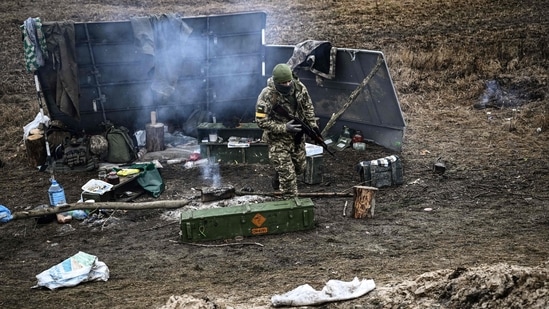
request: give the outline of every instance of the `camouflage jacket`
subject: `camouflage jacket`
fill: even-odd
[[[292,115],[302,120],[307,123],[312,127],[317,127],[313,105],[306,87],[298,79],[294,77],[294,86],[290,95],[285,96],[276,90],[272,77],[267,80],[267,86],[263,89],[258,98],[256,105],[256,112],[255,119],[258,127],[264,130],[263,139],[266,142],[287,142],[294,141],[295,134],[286,132],[286,123],[291,120],[286,118],[271,109],[276,104],[281,104]],[[295,97],[295,104],[291,103],[290,96]]]

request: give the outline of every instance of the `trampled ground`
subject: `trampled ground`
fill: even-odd
[[[19,25],[29,16],[38,16],[47,21],[72,20],[76,21],[117,20],[140,15],[178,12],[186,16],[261,10],[268,13],[266,40],[270,44],[294,44],[307,39],[327,40],[340,47],[380,50],[385,53],[407,124],[403,152],[398,154],[404,164],[405,184],[376,192],[376,211],[373,219],[359,220],[348,217],[352,197],[313,197],[316,221],[314,230],[195,245],[178,243],[179,227],[176,220],[167,220],[165,210],[117,211],[104,225],[72,224],[37,224],[29,218],[0,225],[0,305],[4,308],[246,308],[269,308],[272,295],[284,293],[306,283],[320,290],[328,280],[375,279],[377,289],[361,298],[325,304],[322,308],[546,308],[549,303],[547,257],[549,253],[549,193],[547,96],[548,4],[544,1],[277,1],[192,1],[153,1],[5,1],[0,4],[3,35],[1,52],[0,93],[2,173],[0,203],[17,212],[47,202],[48,175],[29,168],[21,140],[22,128],[38,111],[31,75],[24,71]],[[29,288],[36,283],[35,275],[80,251],[96,255],[110,267],[110,279],[106,282],[92,282],[53,292]],[[360,181],[354,167],[358,162],[394,154],[371,144],[364,153],[349,149],[324,158],[324,182],[317,186],[300,185],[301,192],[347,192]],[[197,192],[191,189],[210,185],[199,168],[187,169],[178,164],[165,166],[161,173],[168,187],[159,199],[172,200],[188,198]],[[265,165],[221,165],[222,184],[269,192],[271,169]],[[497,80],[513,104],[498,108],[476,109],[488,80]],[[65,186],[69,200],[77,201],[81,185],[97,174],[91,173],[59,173],[56,177]],[[447,169],[442,177],[431,170],[438,157],[446,163]],[[153,200],[144,196],[137,201]]]

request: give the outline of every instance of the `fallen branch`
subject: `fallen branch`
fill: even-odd
[[[220,247],[233,246],[252,245],[263,247],[264,247],[264,245],[260,243],[256,242],[252,243],[253,242],[238,242],[234,243],[216,244],[209,244],[189,243],[175,241],[171,241],[174,242],[175,242],[188,245],[203,247]]]
[[[302,192],[298,193],[298,196],[303,197],[342,197],[353,196],[353,193],[337,192]]]
[[[345,193],[347,192],[299,192],[296,196],[303,197],[344,197],[353,196],[352,192]],[[240,196],[247,195],[255,195],[268,196],[279,197],[284,195],[280,192],[250,192],[239,191],[235,192],[235,194]]]
[[[45,215],[54,214],[76,210],[90,210],[101,209],[124,210],[138,210],[162,208],[170,209],[171,208],[180,208],[190,203],[190,200],[171,200],[169,201],[159,201],[135,203],[115,202],[80,203],[73,203],[55,207],[51,207],[35,210],[14,212],[12,215],[12,220],[34,217],[44,216]]]
[[[373,77],[381,66],[383,62],[383,56],[379,55],[375,66],[369,74],[363,80],[351,94],[348,99],[346,103],[344,104],[340,110],[333,114],[324,128],[321,133],[322,136],[325,136],[330,129],[335,123],[339,118],[356,99],[360,93],[365,87]]]

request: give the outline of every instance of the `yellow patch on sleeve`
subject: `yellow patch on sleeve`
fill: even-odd
[[[264,113],[256,112],[255,116],[257,117],[255,118],[265,118],[266,116],[266,114]]]

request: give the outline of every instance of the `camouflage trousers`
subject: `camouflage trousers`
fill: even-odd
[[[280,141],[271,141],[269,148],[269,158],[275,170],[279,174],[280,190],[284,195],[297,196],[298,191],[297,184],[297,177],[305,171],[306,165],[306,160],[305,143],[303,142],[297,144],[293,142],[288,143]]]

